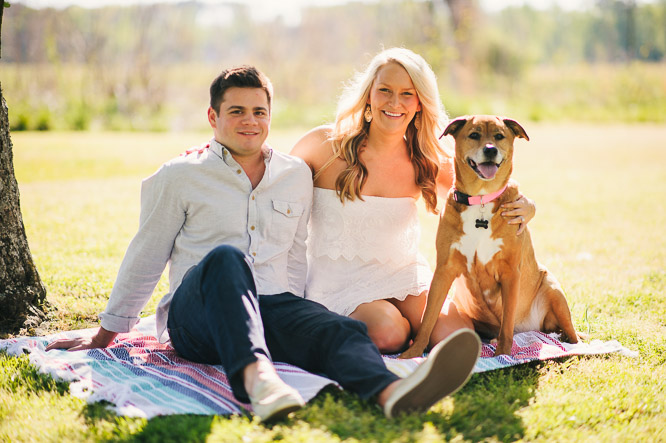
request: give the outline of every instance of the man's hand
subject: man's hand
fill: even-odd
[[[70,339],[58,339],[51,343],[46,347],[46,351],[54,349],[65,349],[70,351],[74,351],[98,348],[106,348],[113,340],[117,336],[116,332],[109,331],[101,327],[100,327],[96,335],[91,338],[83,338],[85,337]]]
[[[533,218],[536,212],[536,208],[534,202],[521,194],[520,198],[512,202],[503,204],[501,208],[503,211],[501,215],[509,219],[507,223],[510,224],[520,224],[516,234],[517,235],[521,234],[526,227],[528,222]]]

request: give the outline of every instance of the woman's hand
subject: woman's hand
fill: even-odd
[[[107,347],[113,340],[116,337],[117,333],[103,329],[101,326],[96,335],[92,337],[83,337],[71,339],[59,339],[54,341],[47,346],[45,350],[48,351],[54,349],[65,349],[70,351],[74,351]]]
[[[512,202],[506,203],[501,206],[502,211],[501,215],[508,219],[508,224],[520,224],[516,234],[517,235],[521,234],[525,229],[528,223],[534,216],[536,212],[534,201],[529,199],[522,194],[518,199]]]

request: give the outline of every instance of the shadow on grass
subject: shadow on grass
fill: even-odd
[[[130,418],[117,415],[107,408],[109,402],[98,402],[93,404],[86,405],[82,414],[90,427],[97,427],[106,421],[113,424],[113,441],[136,442],[198,442],[205,441],[210,434],[215,415],[172,415],[155,417],[149,420],[138,418]]]
[[[511,441],[522,438],[525,433],[525,428],[518,411],[529,404],[535,393],[539,378],[540,361],[531,364],[474,375],[465,387],[452,397],[445,399],[427,413],[406,415],[393,419],[386,419],[380,407],[374,403],[361,401],[353,394],[328,388],[318,395],[308,408],[296,413],[296,419],[301,419],[313,427],[323,428],[342,439],[353,438],[363,441],[418,441],[422,440],[447,441],[455,438],[474,441],[485,440]]]
[[[525,429],[522,419],[517,413],[522,408],[528,406],[536,391],[540,374],[538,368],[542,366],[542,362],[533,363],[479,374],[475,374],[463,390],[454,396],[454,408],[452,414],[445,421],[444,426],[450,426],[452,433],[447,436],[452,437],[459,433],[467,440],[477,441],[487,439],[505,441],[520,439],[524,437]]]
[[[216,416],[186,415],[172,415],[168,416],[162,416],[153,418],[137,433],[128,438],[123,441],[138,442],[199,442],[206,441],[211,432],[212,424]]]

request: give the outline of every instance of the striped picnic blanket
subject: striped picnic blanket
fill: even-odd
[[[20,337],[0,341],[0,348],[13,356],[29,352],[30,362],[42,372],[50,374],[56,379],[70,382],[70,391],[74,396],[87,399],[89,403],[106,400],[115,414],[150,418],[157,415],[181,414],[228,415],[251,410],[250,405],[241,403],[234,398],[228,380],[221,366],[198,364],[180,358],[168,344],[160,344],[154,336],[155,316],[143,319],[132,332],[118,335],[113,344],[107,348],[73,352],[54,350],[47,352],[43,350],[49,342],[57,338],[91,336],[97,328],[65,332],[42,337]],[[492,357],[494,350],[492,345],[484,344],[481,358],[473,371],[482,372],[525,363],[536,360],[543,360],[573,355],[596,354],[619,352],[631,356],[637,355],[614,341],[595,341],[573,345],[560,342],[554,336],[536,332],[516,334],[511,356]],[[331,380],[285,363],[275,363],[280,378],[298,390],[307,402],[324,387],[331,384],[339,386]],[[412,372],[424,358],[400,360],[392,356],[385,356],[384,360],[390,370],[403,377]]]

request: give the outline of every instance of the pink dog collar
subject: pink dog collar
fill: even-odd
[[[468,206],[479,205],[484,205],[496,199],[507,189],[508,185],[506,185],[501,189],[493,193],[484,195],[475,196],[471,196],[454,189],[454,197],[455,201],[464,204]]]

